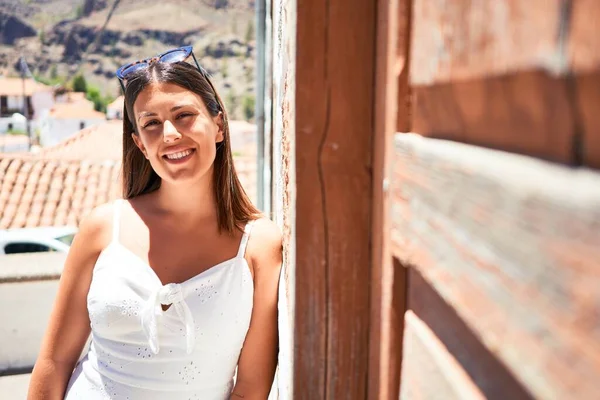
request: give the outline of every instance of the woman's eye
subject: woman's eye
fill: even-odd
[[[180,119],[186,117],[191,116],[194,114],[187,112],[186,112],[179,114],[177,117],[177,119]]]
[[[146,128],[153,125],[157,125],[159,122],[156,120],[152,120],[148,122],[144,125],[143,124],[143,128]]]

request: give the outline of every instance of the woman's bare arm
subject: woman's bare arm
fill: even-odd
[[[57,294],[49,322],[31,378],[27,400],[56,400],[63,399],[66,386],[90,332],[90,325],[87,307],[87,297],[92,275],[93,267],[101,251],[110,240],[112,209],[112,205],[104,205],[96,209],[81,222],[79,230],[71,246],[60,280]]]
[[[250,259],[254,275],[254,301],[250,325],[239,360],[236,384],[231,396],[231,400],[263,400],[267,399],[273,380],[277,364],[278,339],[277,316],[278,285],[282,261],[282,240],[280,231],[274,223],[266,219],[261,219],[255,223],[248,245],[247,255]]]

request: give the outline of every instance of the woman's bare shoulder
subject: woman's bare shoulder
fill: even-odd
[[[248,245],[248,251],[251,258],[261,263],[265,263],[276,266],[281,260],[282,255],[283,237],[280,229],[275,222],[266,217],[262,217],[254,221]]]
[[[103,204],[96,207],[81,220],[76,238],[80,242],[84,242],[90,250],[100,251],[106,247],[112,238],[113,225],[114,215],[118,202],[115,201]]]

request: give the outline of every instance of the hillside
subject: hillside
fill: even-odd
[[[234,118],[245,118],[243,103],[247,109],[254,96],[254,55],[255,51],[254,30],[254,0],[177,0],[166,3],[160,0],[17,0],[0,0],[0,72],[6,75],[18,75],[18,57],[24,56],[32,73],[40,79],[53,82],[69,82],[77,73],[82,73],[89,84],[99,88],[105,96],[115,97],[121,92],[114,74],[118,67],[129,61],[150,56],[180,45],[193,45],[196,56],[203,66],[213,75],[215,84],[222,95]]]

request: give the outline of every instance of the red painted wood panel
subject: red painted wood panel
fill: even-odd
[[[414,0],[411,57],[411,83],[416,86],[428,86],[439,83],[469,80],[539,69],[555,72],[563,71],[566,55],[560,43],[567,40],[566,34],[560,31],[567,17],[563,0],[534,0],[522,1],[500,0]]]
[[[484,400],[484,396],[461,366],[426,323],[411,311],[407,311],[405,322],[406,329],[404,341],[405,357],[402,378],[402,388],[399,399],[406,400],[430,400],[434,399],[455,400]]]
[[[595,111],[598,104],[598,88],[600,84],[600,36],[596,32],[600,17],[600,2],[593,0],[564,1],[560,0],[533,0],[525,2],[502,0],[415,0],[410,64],[413,99],[412,131],[430,137],[447,139],[530,155],[563,163],[600,168],[600,119]]]
[[[597,395],[597,379],[600,374],[600,201],[600,175],[584,170],[574,170],[526,157],[456,143],[425,138],[415,135],[397,135],[393,181],[392,234],[392,250],[404,265],[413,265],[474,333],[485,347],[513,374],[528,392],[538,399],[571,398],[592,399]]]
[[[426,86],[413,87],[413,118],[412,125],[413,131],[428,137],[447,139],[534,156],[564,163],[574,163],[573,150],[574,121],[568,84],[566,80],[554,78],[543,72],[523,72],[510,75]]]
[[[298,4],[295,79],[296,101],[295,126],[296,188],[296,290],[294,376],[294,399],[362,399],[367,395],[370,306],[371,241],[373,129],[375,62],[374,56],[376,3],[369,0],[311,0]]]

